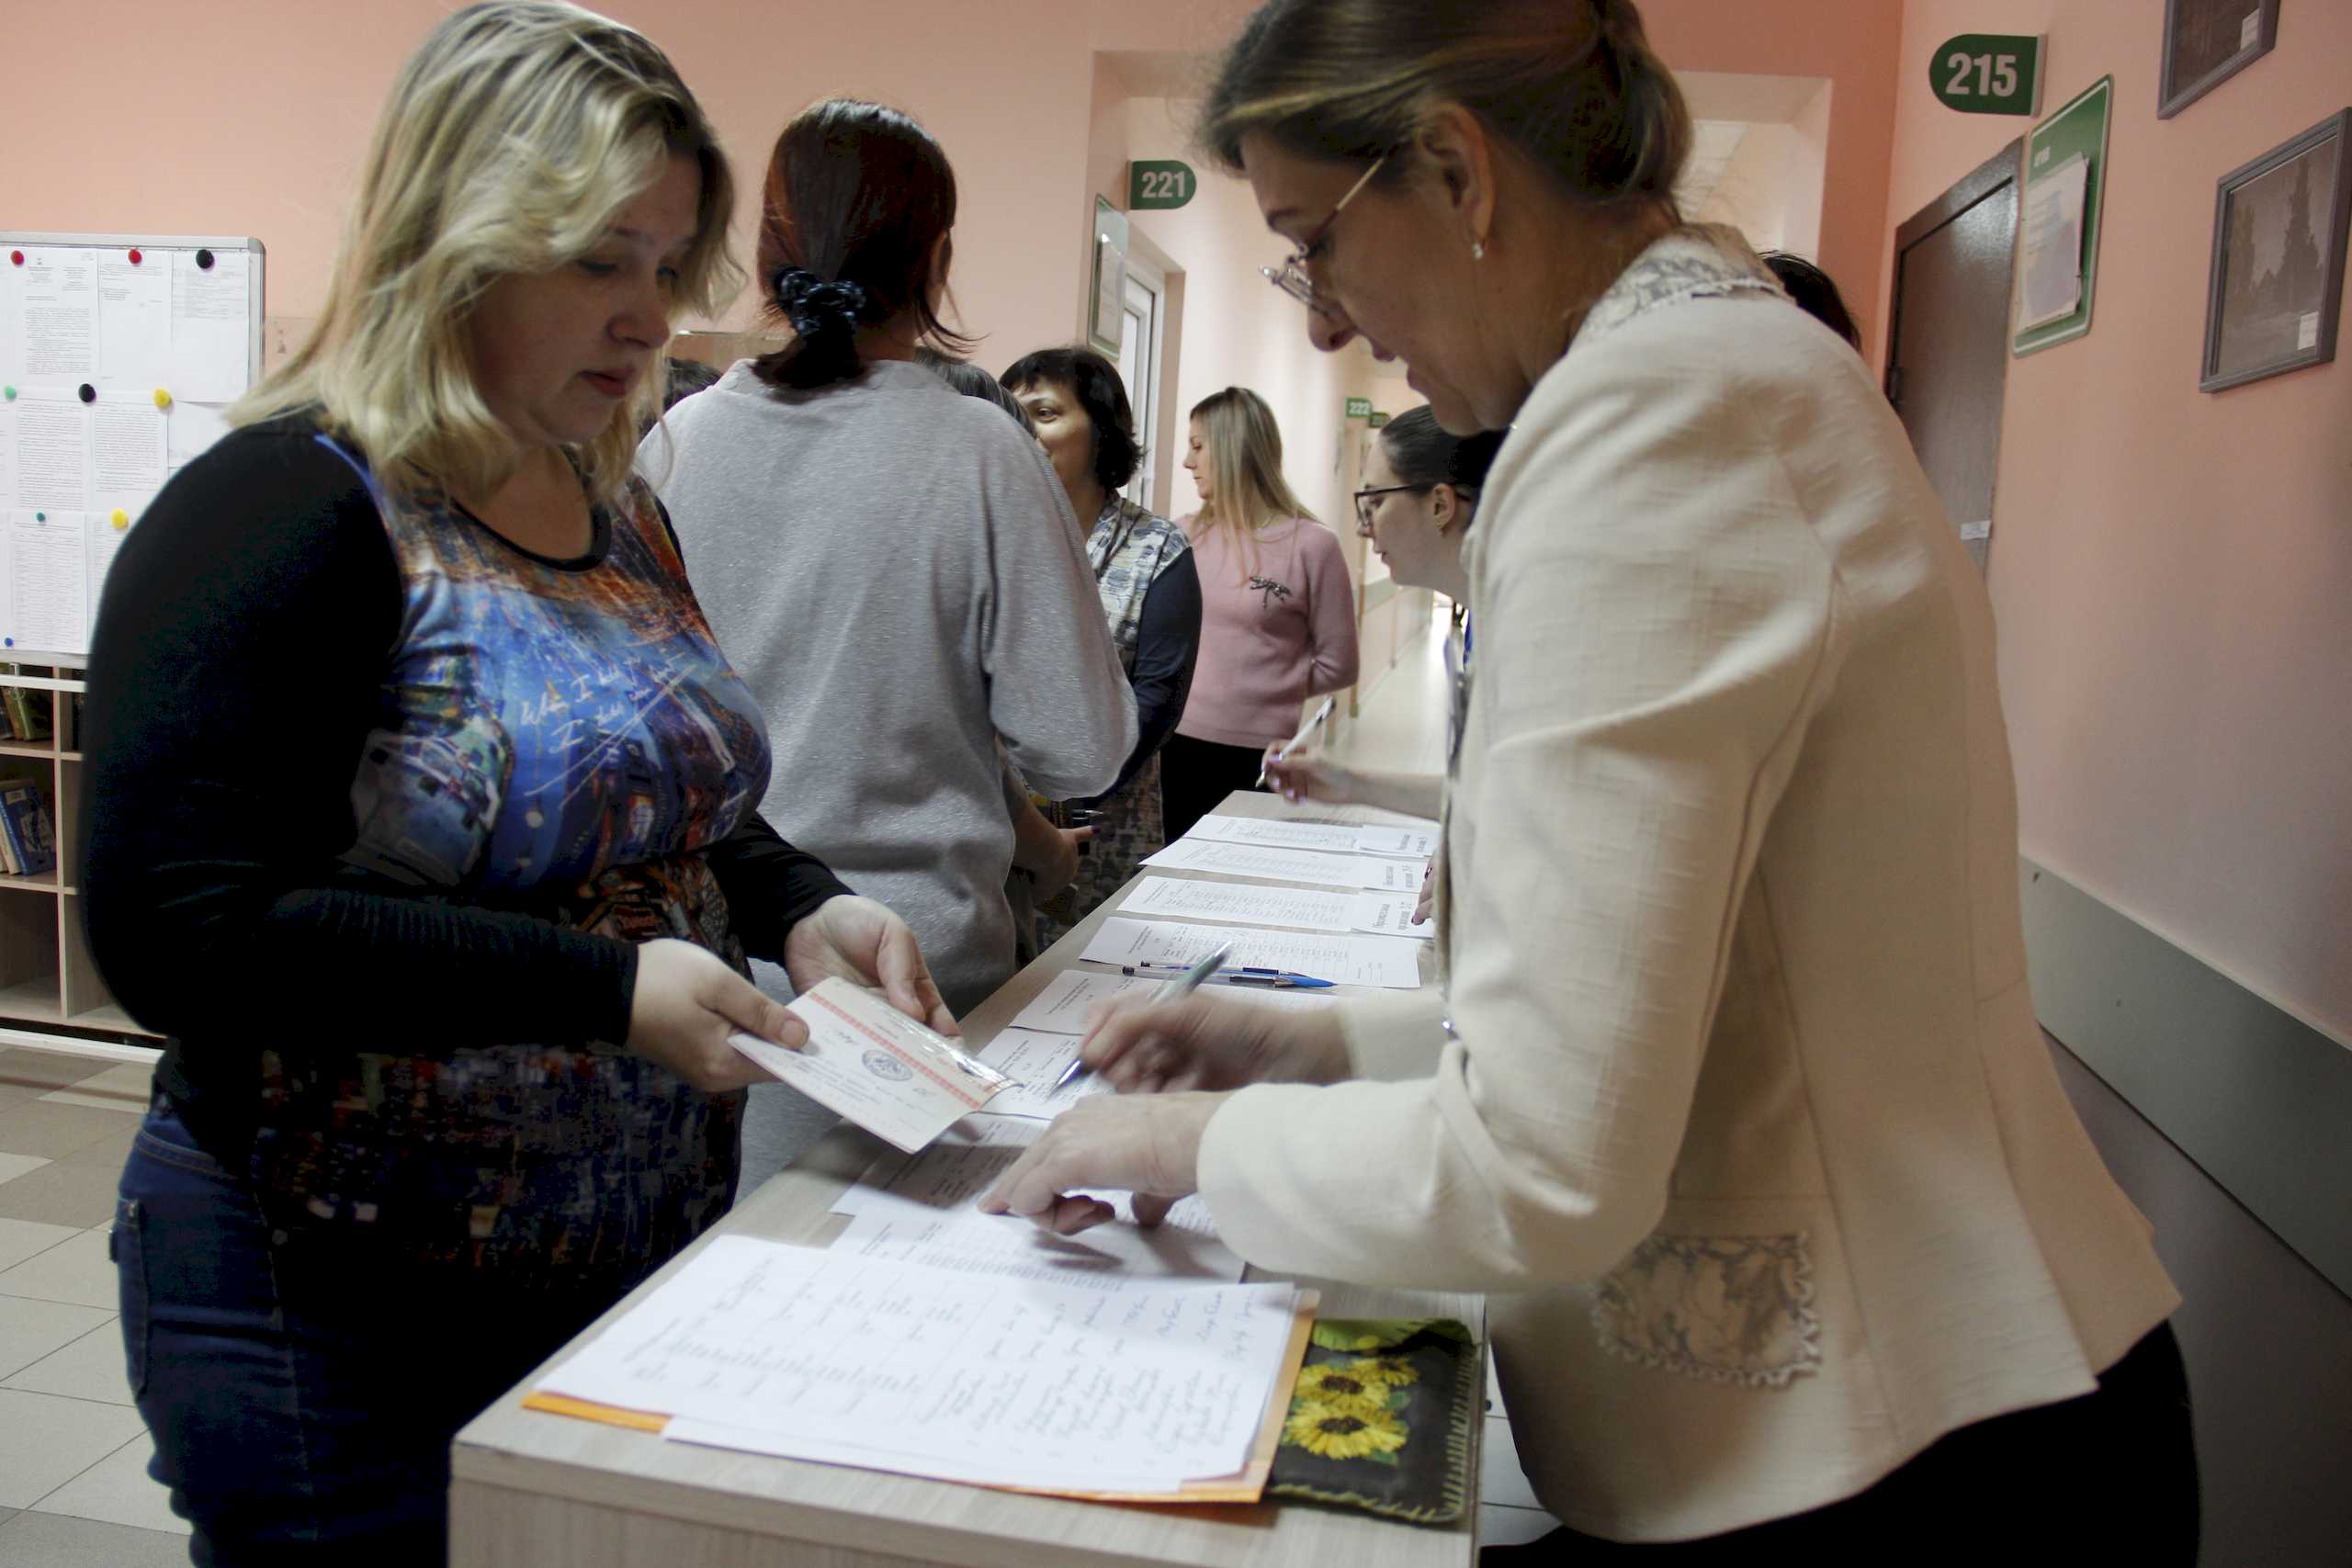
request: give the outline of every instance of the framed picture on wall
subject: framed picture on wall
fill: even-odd
[[[2200,390],[2215,390],[2334,359],[2345,276],[2347,220],[2352,219],[2352,184],[2344,166],[2347,134],[2352,134],[2352,108],[2347,108],[2221,178],[2218,188]]]
[[[2158,118],[2166,119],[2275,47],[2280,0],[2166,0],[2163,55],[2159,85]]]

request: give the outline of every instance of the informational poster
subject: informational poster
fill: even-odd
[[[2021,190],[2021,245],[2012,330],[2013,354],[2020,356],[2080,337],[2090,331],[2097,274],[2101,209],[2108,175],[2109,129],[2113,97],[2113,77],[2105,76],[2034,128],[2026,140]]]
[[[258,369],[263,255],[252,241],[0,233],[0,660],[28,662],[84,656],[107,574],[130,533],[170,477],[227,433],[226,408],[247,390]]]

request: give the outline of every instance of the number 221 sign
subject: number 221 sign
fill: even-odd
[[[1935,50],[1929,64],[1930,85],[1937,98],[1951,108],[1966,113],[2030,117],[2039,114],[2043,39],[2033,35],[1962,34],[1951,39]]]

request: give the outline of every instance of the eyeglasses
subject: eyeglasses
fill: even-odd
[[[1368,488],[1351,493],[1361,536],[1368,537],[1373,534],[1372,503],[1377,497],[1390,493],[1422,491],[1431,487],[1417,485],[1399,484],[1387,486]]]
[[[1275,287],[1313,310],[1320,312],[1330,310],[1331,302],[1320,297],[1306,267],[1322,244],[1342,211],[1370,182],[1392,154],[1384,152],[1368,167],[1355,184],[1342,196],[1325,220],[1279,268],[1271,266],[1260,267],[1261,274]]]

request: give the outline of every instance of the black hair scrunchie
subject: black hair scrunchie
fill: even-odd
[[[853,331],[869,301],[865,289],[852,281],[825,281],[805,267],[789,266],[778,269],[774,281],[774,298],[797,336],[809,338]]]

